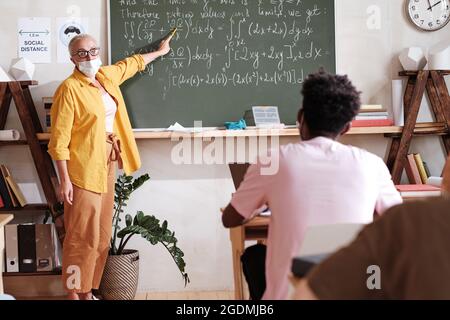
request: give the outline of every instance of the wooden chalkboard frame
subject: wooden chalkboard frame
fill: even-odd
[[[111,29],[111,6],[110,2],[113,0],[106,0],[107,4],[107,34],[108,60],[108,64],[112,64]],[[336,32],[336,26],[337,18],[336,14],[337,10],[336,11],[336,6],[337,0],[332,0],[334,10],[333,15],[334,21],[334,25],[333,27],[335,32],[334,41],[334,60],[335,70],[337,73],[338,67],[338,50],[337,52],[338,44],[338,40]],[[132,128],[142,132],[153,132],[157,131],[158,132],[164,131],[168,128],[156,127],[150,128]],[[204,131],[213,130],[225,130],[225,127],[221,126],[222,127],[203,127]],[[191,126],[186,129],[193,129]],[[287,127],[292,127],[291,125]]]

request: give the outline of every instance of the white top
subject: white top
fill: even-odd
[[[111,133],[113,133],[113,127],[115,115],[117,110],[117,106],[115,102],[111,96],[107,93],[102,95],[103,102],[104,102],[106,117],[106,132]]]
[[[297,256],[304,237],[306,228],[314,225],[355,223],[366,224],[373,220],[374,211],[383,214],[389,207],[401,203],[402,199],[394,185],[387,167],[381,158],[359,148],[348,146],[323,137],[319,137],[308,141],[282,146],[278,152],[274,151],[271,164],[266,158],[260,158],[258,164],[250,166],[243,181],[233,197],[231,204],[244,218],[250,218],[259,212],[259,208],[267,205],[271,211],[267,246],[266,271],[266,290],[263,299],[288,299],[288,277],[293,257]]]

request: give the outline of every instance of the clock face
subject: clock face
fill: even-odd
[[[450,20],[450,0],[408,0],[407,5],[408,13],[413,23],[418,27],[423,30],[430,31],[434,31],[443,28]]]

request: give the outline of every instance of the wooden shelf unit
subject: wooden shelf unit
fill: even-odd
[[[7,147],[23,145],[28,146],[32,156],[34,164],[46,198],[47,204],[30,204],[24,207],[7,209],[1,208],[0,212],[41,211],[49,210],[54,218],[55,225],[60,241],[65,235],[62,217],[57,214],[55,207],[57,200],[56,191],[59,184],[55,169],[49,154],[47,152],[47,145],[38,140],[37,135],[43,131],[30,91],[30,86],[37,85],[38,81],[12,81],[10,82],[0,82],[0,130],[4,130],[12,99],[16,108],[25,134],[25,138],[18,141],[4,141],[0,142],[0,147]]]
[[[57,275],[61,275],[61,270],[56,270],[58,271],[40,272],[33,272],[29,273],[23,272],[5,272],[3,273],[3,277],[9,277],[28,276],[46,276]]]
[[[450,153],[450,97],[444,76],[450,75],[450,70],[423,70],[419,71],[404,71],[399,73],[399,76],[408,77],[408,81],[404,96],[404,105],[405,125],[400,135],[396,136],[392,136],[392,142],[387,161],[387,165],[390,170],[394,184],[400,184],[401,178],[412,139],[416,135],[417,119],[421,103],[425,92],[428,94],[431,106],[431,110],[435,117],[436,122],[433,128],[429,128],[422,131],[420,135],[432,136],[433,135],[440,136],[443,142],[447,155]]]
[[[27,211],[43,211],[48,210],[50,209],[48,205],[49,204],[29,204],[22,207],[10,208],[8,209],[4,208],[0,208],[0,213],[3,212],[8,212]]]

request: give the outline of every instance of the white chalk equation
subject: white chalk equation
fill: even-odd
[[[148,52],[150,46],[176,26],[177,32],[172,41],[170,53],[147,66],[138,80],[124,85],[124,95],[132,109],[136,107],[134,122],[138,127],[141,120],[143,126],[169,124],[172,117],[181,115],[186,118],[203,119],[215,126],[228,116],[243,114],[235,108],[247,109],[252,105],[280,105],[280,116],[290,123],[298,106],[299,90],[306,77],[321,67],[335,73],[335,46],[334,1],[329,0],[110,0],[111,6],[110,17],[111,59],[113,63],[134,54]],[[157,113],[159,118],[154,120],[140,116],[149,112],[143,105],[149,100],[153,109],[166,111]],[[185,113],[186,105],[190,111]]]
[[[320,1],[311,5],[304,5],[302,1],[270,1],[258,0],[256,5],[244,0],[229,1],[201,0],[161,0],[157,2],[143,1],[148,5],[142,6],[142,2],[132,1],[120,1],[120,15],[123,25],[123,39],[127,49],[121,53],[125,56],[145,52],[145,45],[154,41],[174,27],[179,28],[172,45],[172,51],[162,59],[167,65],[168,80],[166,90],[183,86],[202,87],[221,86],[257,86],[263,83],[269,83],[273,85],[286,84],[297,86],[304,78],[303,64],[314,64],[332,55],[329,44],[317,41],[315,37],[317,29],[321,27],[322,16],[327,14],[325,8],[320,7]],[[145,72],[151,77],[155,76],[150,66]]]

